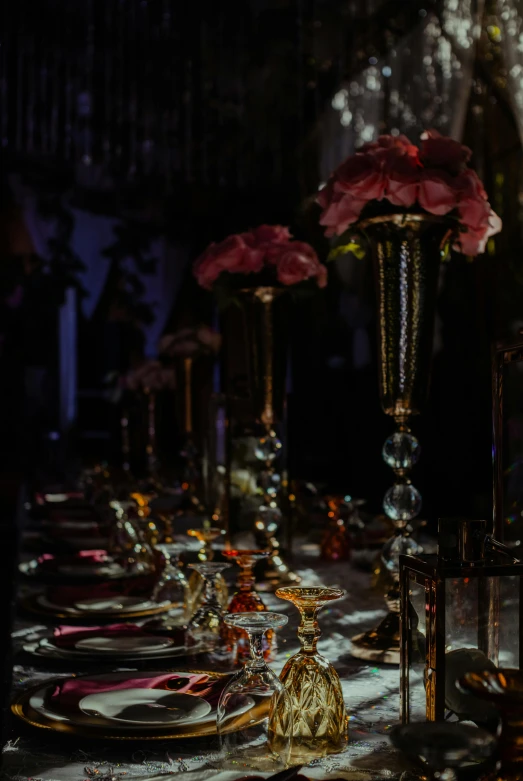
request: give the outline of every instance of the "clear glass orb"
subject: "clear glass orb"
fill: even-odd
[[[410,469],[418,462],[420,455],[421,448],[417,439],[409,433],[405,432],[397,431],[387,438],[383,446],[382,453],[383,460],[389,467],[397,469]]]
[[[264,470],[258,475],[257,485],[261,492],[272,498],[276,497],[279,491],[281,482],[281,478],[279,474],[270,470]]]
[[[265,531],[271,534],[275,533],[281,524],[282,518],[282,512],[277,506],[273,507],[265,505],[261,505],[258,510],[258,516],[254,526],[260,531]]]
[[[411,537],[399,534],[394,536],[389,540],[385,544],[382,551],[382,561],[389,572],[399,573],[399,555],[408,555],[415,556],[421,554],[423,550],[422,546]]]
[[[257,459],[261,461],[270,462],[274,461],[280,454],[282,448],[282,444],[273,431],[270,432],[270,433],[259,438],[255,446],[254,454]]]
[[[384,497],[383,504],[383,508],[387,516],[393,520],[400,521],[408,521],[416,517],[421,509],[422,503],[421,496],[418,490],[410,484],[398,483],[389,488]]]

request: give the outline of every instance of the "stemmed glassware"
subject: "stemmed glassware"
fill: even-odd
[[[116,561],[120,561],[130,574],[144,574],[149,572],[154,568],[153,555],[149,545],[145,544],[142,538],[141,532],[128,517],[128,511],[135,503],[128,501],[110,501],[110,507],[114,512],[115,520],[110,533],[109,551]]]
[[[224,615],[224,611],[220,603],[217,582],[218,575],[230,565],[227,563],[205,562],[188,565],[200,574],[204,581],[203,601],[193,614],[188,623],[186,633],[186,646],[192,647],[200,644],[213,649],[219,641]]]
[[[269,550],[226,549],[222,552],[225,557],[236,562],[240,568],[237,585],[238,589],[229,603],[227,610],[229,614],[265,611],[266,607],[261,597],[255,590],[255,578],[253,570],[256,561],[266,558],[271,554]],[[247,661],[251,655],[250,646],[247,632],[241,628],[236,627],[232,624],[225,622],[223,634],[228,650],[232,652],[236,661]],[[265,659],[269,657],[276,635],[269,629],[263,637]]]
[[[288,619],[282,614],[264,611],[232,614],[225,617],[226,624],[237,630],[244,630],[248,634],[251,655],[244,667],[228,684],[222,693],[218,704],[217,721],[217,730],[220,737],[224,761],[229,760],[236,764],[250,764],[262,772],[284,769],[289,763],[292,728],[292,706],[288,692],[282,683],[267,665],[263,656],[263,638],[267,631],[273,632],[286,624]]]
[[[183,551],[182,546],[173,542],[164,541],[156,544],[156,549],[160,551],[164,560],[164,567],[152,593],[152,600],[159,602],[168,601],[178,608],[183,608],[184,614],[187,614],[191,604],[189,583],[181,566],[180,556]]]
[[[199,561],[212,561],[214,558],[214,551],[212,547],[212,543],[224,534],[223,530],[217,527],[213,527],[205,525],[201,528],[192,528],[187,531],[188,535],[195,538],[203,544],[198,554]],[[199,605],[203,599],[204,583],[199,571],[195,566],[189,580],[189,584],[191,591],[193,608]],[[229,600],[229,596],[226,582],[219,573],[216,579],[216,584],[218,595],[218,599],[222,608],[226,608]]]
[[[343,750],[347,739],[347,720],[341,685],[337,672],[327,660],[317,652],[316,646],[321,633],[317,620],[318,611],[328,603],[345,596],[341,589],[320,587],[313,588],[287,587],[276,590],[277,597],[291,601],[300,611],[301,622],[297,633],[302,646],[300,651],[287,661],[279,677],[289,693],[292,710],[292,729],[291,758],[293,762],[304,764],[315,758]],[[287,705],[282,699],[281,708]]]

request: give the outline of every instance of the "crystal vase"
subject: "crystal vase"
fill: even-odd
[[[361,658],[399,664],[399,619],[396,609],[397,582],[399,571],[399,555],[421,553],[420,545],[410,536],[410,522],[419,514],[422,504],[421,495],[412,483],[410,474],[420,455],[420,444],[410,431],[410,418],[421,413],[428,394],[440,263],[447,250],[451,229],[449,219],[425,214],[394,214],[375,217],[362,222],[359,227],[367,239],[372,257],[376,287],[378,316],[378,351],[380,396],[384,412],[395,420],[396,430],[387,438],[382,451],[383,459],[394,472],[396,482],[385,492],[383,509],[395,526],[395,533],[382,549],[380,566],[388,571],[392,585],[386,601],[395,607],[377,628],[352,639],[352,655]]]
[[[306,764],[315,758],[342,751],[347,742],[347,718],[340,681],[336,670],[317,650],[316,646],[321,634],[317,620],[317,614],[325,605],[344,596],[344,592],[340,589],[319,587],[313,588],[288,587],[276,590],[277,597],[291,601],[300,611],[301,621],[298,631],[301,650],[287,661],[279,677],[289,693],[292,721],[291,761],[297,764]]]

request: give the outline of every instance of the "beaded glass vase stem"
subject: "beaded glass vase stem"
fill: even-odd
[[[410,431],[410,418],[421,413],[428,395],[440,262],[445,255],[451,231],[449,219],[426,214],[393,214],[371,218],[358,226],[368,240],[374,268],[378,311],[378,347],[380,394],[383,411],[394,419],[397,429],[384,443],[382,454],[384,460],[394,471],[395,481],[384,496],[383,509],[395,526],[395,533],[385,544],[381,554],[380,567],[388,571],[393,582],[397,583],[400,554],[416,555],[422,550],[410,535],[409,523],[419,514],[422,504],[421,495],[412,483],[410,473],[420,456],[420,444]],[[395,586],[387,595],[389,614],[377,628],[352,639],[352,654],[359,658],[399,664],[399,626],[397,590]]]
[[[300,611],[301,619],[298,635],[302,649],[285,664],[280,677],[288,692],[292,711],[292,729],[291,758],[293,762],[305,764],[315,758],[342,751],[347,741],[347,718],[340,681],[336,670],[317,650],[317,642],[321,635],[317,620],[317,614],[323,606],[344,596],[344,592],[340,589],[319,587],[313,588],[288,587],[276,590],[277,597],[291,601]]]

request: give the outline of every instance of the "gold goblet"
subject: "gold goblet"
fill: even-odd
[[[302,646],[300,651],[286,662],[280,677],[289,694],[292,710],[292,734],[291,757],[293,762],[304,764],[315,758],[342,751],[347,741],[347,718],[340,681],[336,670],[317,650],[316,646],[321,634],[317,620],[317,614],[323,606],[344,596],[342,589],[319,587],[313,588],[287,587],[276,590],[277,597],[291,601],[300,611],[301,619],[298,635]]]

